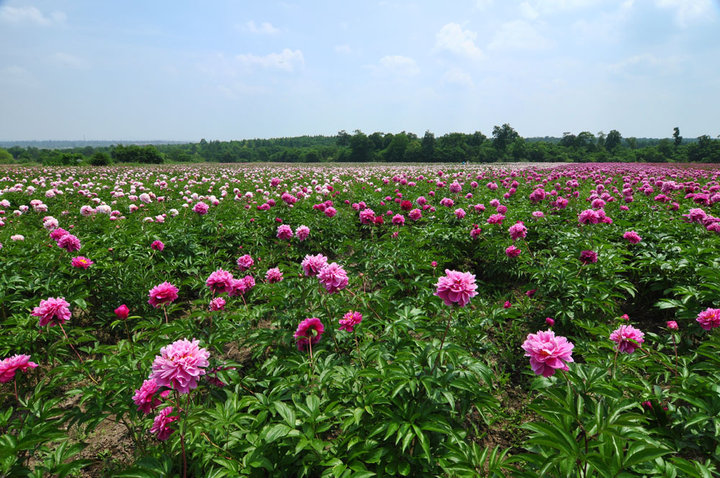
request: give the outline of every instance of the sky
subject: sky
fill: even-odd
[[[480,131],[490,137],[494,126],[509,123],[523,138],[617,130],[625,137],[670,137],[676,125],[683,137],[720,136],[720,0],[451,0],[242,1],[128,0],[117,2],[90,0],[0,0],[0,140],[223,140],[335,134],[339,131],[436,133]]]

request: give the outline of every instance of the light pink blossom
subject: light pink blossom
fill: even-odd
[[[539,331],[535,334],[529,334],[522,346],[526,357],[530,357],[530,364],[532,369],[535,374],[547,377],[553,376],[557,369],[564,370],[568,370],[567,363],[573,362],[572,353],[574,345],[564,337],[560,336],[556,337],[553,331],[549,330],[547,331]]]
[[[463,307],[468,304],[471,298],[477,295],[476,288],[475,275],[468,272],[462,272],[446,269],[445,276],[440,276],[436,285],[436,291],[434,294],[442,299],[446,305],[450,306],[453,304]]]
[[[155,380],[158,386],[163,386],[176,390],[182,395],[197,387],[197,379],[207,372],[203,369],[208,366],[209,351],[199,347],[199,341],[195,339],[191,341],[182,339],[161,348],[160,355],[155,357],[152,367],[152,372],[149,378]]]

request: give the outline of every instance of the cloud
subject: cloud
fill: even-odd
[[[714,19],[715,15],[715,11],[711,0],[656,0],[655,3],[657,7],[665,9],[671,9],[675,11],[675,23],[684,28],[690,24],[699,21],[710,19]]]
[[[493,4],[493,0],[475,0],[475,3],[476,9],[480,10],[484,10],[488,8]]]
[[[437,50],[450,52],[454,54],[472,59],[481,59],[483,54],[479,47],[475,44],[477,33],[467,30],[463,30],[459,24],[455,23],[448,23],[442,27],[440,31],[436,34],[436,38],[435,49]]]
[[[237,55],[236,59],[242,67],[253,69],[258,68],[274,70],[280,70],[290,72],[300,69],[304,66],[304,57],[301,50],[292,50],[285,48],[279,53],[273,53],[263,56],[259,56],[252,54],[245,54]]]
[[[85,69],[89,67],[89,63],[84,59],[67,53],[62,52],[58,52],[51,56],[51,60],[55,63],[60,65],[60,66],[73,68],[76,69]]]
[[[11,65],[0,69],[0,85],[7,84],[16,87],[35,87],[39,85],[38,80],[26,69],[17,65]]]
[[[474,85],[473,81],[470,75],[466,72],[457,68],[455,68],[448,71],[443,75],[442,80],[447,83],[452,84],[463,86],[471,89]]]
[[[517,20],[504,23],[496,33],[488,48],[492,50],[508,49],[525,50],[538,50],[547,48],[553,44],[550,41],[541,35],[532,24],[524,20]]]
[[[244,29],[250,33],[259,34],[274,34],[280,31],[269,22],[263,22],[259,25],[256,25],[254,21],[250,20],[244,25]]]
[[[392,55],[388,56],[385,56],[379,60],[380,67],[380,71],[388,73],[397,76],[413,76],[418,74],[420,70],[414,59],[398,55]]]
[[[350,54],[352,51],[350,46],[346,44],[342,44],[340,45],[336,45],[334,48],[335,52],[342,54]]]
[[[539,12],[529,3],[526,1],[521,3],[519,7],[520,13],[523,18],[530,20],[534,20],[539,16]]]
[[[664,57],[660,58],[650,54],[644,54],[642,55],[637,55],[627,58],[620,62],[609,66],[609,69],[612,73],[636,76],[644,76],[655,77],[667,75],[678,74],[682,72],[682,59],[675,56]]]
[[[22,7],[2,6],[0,9],[0,22],[14,24],[31,24],[41,26],[50,26],[48,25],[63,23],[67,16],[62,12],[55,11],[47,15],[43,14],[40,10],[32,6]]]

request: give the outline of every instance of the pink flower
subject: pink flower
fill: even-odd
[[[535,374],[545,377],[549,377],[553,375],[557,369],[564,370],[568,370],[567,363],[574,362],[571,355],[574,345],[564,337],[560,336],[556,337],[553,331],[550,330],[546,331],[539,331],[535,334],[529,334],[522,346],[526,357],[530,357],[530,364],[532,369]]]
[[[636,348],[639,348],[644,341],[644,333],[630,325],[622,325],[610,334],[610,339],[617,343],[617,351],[625,353],[633,353]]]
[[[512,307],[512,305],[510,301],[505,301],[504,305],[503,303],[503,308],[507,309]]]
[[[321,254],[315,255],[306,255],[301,264],[302,268],[306,277],[313,277],[317,275],[327,264],[327,257]]]
[[[122,304],[122,305],[114,310],[114,312],[118,319],[124,320],[128,318],[129,314],[129,308],[124,304]]]
[[[186,339],[182,339],[161,348],[160,355],[155,357],[152,367],[152,371],[149,378],[155,380],[158,386],[163,386],[176,390],[182,395],[197,387],[197,379],[206,373],[204,368],[208,366],[209,351],[199,347],[199,340],[190,341]]]
[[[422,218],[422,214],[420,210],[421,209],[414,208],[416,209],[412,209],[409,213],[409,218],[414,221],[418,221]]]
[[[509,227],[508,231],[512,240],[514,241],[521,238],[524,239],[527,233],[527,229],[522,221],[518,221],[517,223]]]
[[[546,324],[551,327],[555,324],[555,320],[553,318],[549,317],[548,316],[545,320]]]
[[[399,214],[395,214],[392,218],[392,222],[393,224],[401,226],[404,225],[405,221],[405,217],[403,215]]]
[[[599,223],[601,219],[597,211],[590,209],[581,212],[578,217],[578,222],[582,224],[595,224]]]
[[[355,326],[361,323],[363,317],[361,313],[356,311],[350,311],[344,315],[342,319],[339,320],[340,325],[339,330],[345,330],[349,332],[353,332]]]
[[[509,258],[513,258],[518,257],[521,253],[521,249],[520,249],[513,245],[512,245],[508,247],[507,247],[505,251],[506,256]]]
[[[347,287],[349,281],[345,270],[339,265],[333,262],[321,269],[317,276],[322,285],[325,287],[326,291],[332,294],[340,291]]]
[[[623,238],[627,240],[629,243],[634,244],[641,242],[641,237],[634,231],[628,231],[623,234]]]
[[[284,240],[288,240],[292,238],[294,234],[290,226],[288,225],[283,224],[283,225],[278,226],[276,235],[278,239]]]
[[[73,258],[72,257],[71,263],[72,267],[78,268],[87,269],[94,263],[93,261],[83,256],[78,256]]]
[[[65,235],[69,234],[70,233],[66,230],[62,228],[55,228],[50,234],[51,239],[55,240],[56,242]]]
[[[671,330],[678,330],[679,328],[679,327],[676,321],[667,321],[666,324],[667,328]]]
[[[171,415],[173,408],[172,406],[168,406],[160,411],[154,419],[153,424],[150,430],[153,434],[157,435],[157,438],[162,441],[166,441],[174,431],[169,425],[180,418],[178,415]]]
[[[140,389],[135,390],[134,396],[132,397],[133,401],[138,407],[138,411],[142,411],[144,414],[148,414],[160,405],[161,401],[155,396],[159,389],[158,385],[152,378],[144,381]]]
[[[0,383],[6,383],[14,379],[16,371],[26,372],[28,368],[35,368],[39,365],[30,361],[30,355],[22,355],[16,354],[16,355],[3,359],[0,363]]]
[[[158,308],[166,304],[172,303],[174,301],[178,298],[179,289],[166,281],[152,288],[149,292],[149,298],[148,303],[155,308]]]
[[[324,214],[329,218],[330,218],[334,217],[337,213],[337,211],[334,207],[330,206],[331,207],[326,207],[325,211],[324,209]]]
[[[254,260],[253,259],[249,254],[244,254],[246,255],[240,256],[237,260],[237,265],[240,270],[243,271],[250,269],[254,264]]]
[[[53,298],[51,297],[46,300],[41,300],[39,306],[35,307],[31,315],[39,317],[39,326],[44,326],[48,324],[51,326],[64,323],[70,319],[71,315],[69,308],[69,304],[63,297]]]
[[[226,306],[226,300],[221,297],[217,297],[210,301],[209,310],[214,311],[224,310],[225,304]]]
[[[458,306],[463,307],[468,304],[471,298],[477,295],[476,288],[475,275],[468,272],[462,272],[446,269],[445,275],[438,278],[435,295],[441,298],[446,305],[450,306],[455,302]]]
[[[716,327],[720,327],[720,309],[709,308],[699,313],[696,320],[701,326],[704,330],[708,331]]]
[[[157,240],[155,240],[151,245],[151,249],[159,251],[163,251],[165,246],[161,241]]]
[[[586,265],[592,263],[596,263],[598,259],[598,257],[597,253],[591,250],[583,250],[585,251],[581,251],[579,259],[581,263]]]
[[[466,215],[466,214],[465,210],[461,208],[457,208],[454,212],[455,215],[457,219],[463,219]]]
[[[367,208],[359,212],[359,217],[362,224],[372,224],[375,218],[375,212],[371,209]]]
[[[210,275],[206,281],[206,286],[211,289],[214,293],[222,294],[220,293],[228,292],[232,289],[233,283],[232,285],[233,277],[231,273],[222,269],[219,269],[210,274]]]
[[[500,226],[505,218],[505,216],[501,214],[493,214],[487,219],[487,223],[492,224],[500,224]]]
[[[241,279],[237,279],[233,280],[232,285],[232,290],[228,292],[228,296],[234,296],[243,295],[255,286],[255,281],[253,277],[248,275]]]
[[[279,282],[283,280],[283,275],[279,268],[275,267],[268,270],[267,269],[266,276],[266,281],[269,283],[275,283]]]
[[[313,345],[319,342],[324,331],[324,327],[320,319],[312,317],[314,318],[307,318],[300,323],[293,337],[297,340],[297,346],[298,350],[303,350],[307,348],[309,344]]]
[[[537,291],[537,289],[531,289],[525,292],[525,294],[526,296],[530,298],[534,296]]]
[[[310,233],[310,228],[304,225],[300,225],[296,230],[296,237],[297,237],[299,241],[303,241],[307,239],[309,237]]]
[[[203,215],[207,214],[209,210],[209,206],[205,203],[201,201],[197,203],[193,206],[193,211],[199,215]]]
[[[79,239],[75,236],[69,233],[64,235],[58,239],[57,243],[59,247],[64,249],[69,252],[74,252],[81,249],[81,244]]]

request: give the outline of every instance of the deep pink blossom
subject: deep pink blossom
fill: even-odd
[[[462,272],[446,269],[445,276],[439,277],[436,286],[436,291],[434,294],[442,299],[446,305],[450,306],[453,304],[463,307],[468,304],[471,298],[477,295],[477,285],[475,281],[475,275],[468,272]]]
[[[567,363],[573,362],[572,353],[574,345],[564,337],[560,336],[556,337],[553,331],[549,330],[547,331],[539,331],[535,334],[529,334],[522,346],[526,357],[530,357],[530,364],[532,369],[535,374],[547,377],[553,376],[557,369],[564,370],[568,370]]]
[[[6,383],[14,379],[16,371],[26,372],[28,368],[36,368],[38,365],[30,360],[30,355],[17,354],[0,361],[0,383]]]
[[[667,321],[666,324],[667,328],[671,330],[678,330],[679,328],[679,327],[676,321],[674,321],[670,320],[672,321]]]
[[[64,235],[58,239],[57,244],[60,248],[64,249],[69,252],[73,252],[77,251],[81,249],[81,244],[78,238],[70,233]]]
[[[296,230],[296,237],[297,237],[299,241],[303,241],[307,239],[309,237],[310,233],[310,228],[304,225],[300,225]]]
[[[610,339],[617,343],[617,351],[625,353],[633,353],[636,348],[639,348],[644,341],[644,333],[630,325],[622,325],[610,334]]]
[[[161,401],[155,395],[159,389],[158,385],[152,378],[144,381],[140,388],[136,390],[134,396],[132,397],[133,401],[137,406],[139,411],[143,412],[144,414],[148,414],[160,405]]]
[[[44,326],[48,324],[52,325],[62,324],[69,320],[71,316],[71,312],[69,308],[70,304],[63,297],[53,298],[51,297],[46,300],[41,300],[40,304],[33,309],[32,315],[38,317],[39,317],[39,326]]]
[[[277,267],[267,270],[266,275],[266,281],[269,283],[275,283],[279,282],[283,280],[283,274],[278,267]]]
[[[339,330],[344,330],[350,332],[354,332],[354,326],[358,325],[362,321],[363,317],[361,313],[356,311],[348,311],[339,321],[340,325]]]
[[[167,440],[174,431],[170,426],[175,421],[179,419],[179,415],[171,415],[173,411],[173,406],[168,406],[159,412],[154,419],[150,432],[156,435],[159,440],[163,441]]]
[[[324,332],[324,327],[319,318],[313,318],[307,318],[299,324],[294,336],[297,342],[297,346],[298,350],[303,350],[307,348],[309,344],[313,345],[319,342]]]
[[[51,239],[55,240],[56,242],[65,235],[69,234],[70,233],[66,230],[62,228],[55,228],[50,234]]]
[[[152,367],[152,372],[149,378],[155,380],[158,386],[163,386],[176,390],[182,395],[197,387],[197,379],[206,373],[205,369],[208,365],[209,352],[205,348],[200,348],[198,340],[181,339],[160,349],[160,355],[155,357]]]
[[[233,276],[231,273],[220,268],[210,274],[210,275],[206,281],[206,286],[209,288],[215,293],[221,294],[232,290],[233,284]]]
[[[71,259],[71,263],[72,267],[76,268],[87,269],[92,265],[95,263],[91,260],[83,256],[78,256]]]
[[[636,231],[628,231],[623,234],[623,238],[626,239],[629,243],[634,244],[641,242],[641,238]]]
[[[124,320],[128,318],[129,314],[129,308],[124,304],[122,304],[122,305],[114,310],[114,312],[118,319]]]
[[[327,259],[323,254],[318,254],[316,255],[306,255],[301,264],[302,268],[306,277],[314,277],[328,264]]]
[[[242,271],[245,271],[249,269],[254,265],[254,261],[252,257],[248,254],[244,254],[246,255],[240,256],[237,260],[237,264],[238,268]]]
[[[199,215],[203,215],[207,214],[209,210],[209,206],[205,203],[201,201],[200,201],[193,206],[193,211]]]
[[[210,301],[209,308],[211,311],[215,311],[224,310],[226,303],[225,299],[221,297],[217,297]]]
[[[165,246],[164,243],[158,240],[154,240],[151,245],[151,249],[159,251],[163,251]]]
[[[154,307],[158,308],[166,304],[172,303],[174,301],[178,298],[179,289],[166,281],[152,288],[149,292],[149,298],[148,303]]]
[[[581,251],[579,259],[582,264],[586,264],[596,263],[598,259],[598,257],[597,253],[591,250],[585,250]]]
[[[526,238],[527,233],[527,229],[522,221],[518,221],[517,223],[509,227],[508,231],[512,240],[514,241],[518,239],[522,239]]]
[[[292,228],[288,225],[283,224],[283,225],[278,226],[276,236],[279,239],[284,240],[288,240],[292,238],[294,234],[293,233]]]
[[[346,288],[349,281],[346,271],[339,265],[333,262],[321,269],[317,276],[321,283],[329,293],[336,293]]]
[[[518,257],[521,253],[521,249],[520,249],[513,245],[512,245],[508,247],[507,247],[505,251],[506,256],[509,258],[513,258]]]
[[[708,308],[698,314],[696,321],[700,324],[703,329],[708,331],[714,328],[720,327],[720,309]]]

